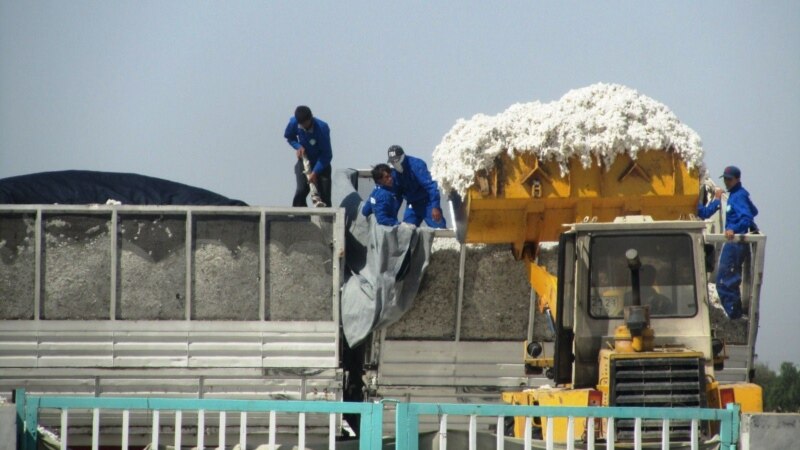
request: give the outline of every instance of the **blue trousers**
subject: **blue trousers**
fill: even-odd
[[[716,282],[717,290],[722,304],[727,314],[730,319],[739,319],[742,315],[742,307],[740,287],[742,279],[742,270],[743,264],[750,256],[750,249],[748,244],[740,243],[725,243],[721,253]]]
[[[418,227],[424,220],[429,227],[434,228],[446,228],[446,222],[443,214],[441,221],[437,222],[432,219],[432,211],[433,207],[425,201],[409,204],[408,203],[404,212],[403,222],[413,224]]]

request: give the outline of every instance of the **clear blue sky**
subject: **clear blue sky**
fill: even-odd
[[[281,135],[296,104],[307,104],[332,127],[335,168],[364,167],[383,160],[389,144],[400,144],[410,153],[426,158],[457,119],[479,113],[496,114],[515,102],[556,100],[569,90],[600,81],[624,84],[666,104],[703,138],[708,168],[716,175],[729,163],[742,167],[743,181],[761,211],[757,221],[769,237],[758,356],[775,367],[784,359],[800,364],[800,295],[793,279],[800,271],[800,202],[794,181],[800,171],[800,1],[520,2],[380,2],[40,1],[0,0],[0,177],[52,170],[83,169],[140,173],[199,186],[257,205],[291,205],[293,153]]]

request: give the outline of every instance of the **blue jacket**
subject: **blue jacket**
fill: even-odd
[[[390,226],[398,225],[400,223],[397,219],[399,209],[401,202],[398,196],[388,188],[381,185],[377,185],[367,200],[362,208],[362,214],[367,217],[374,212],[378,224]]]
[[[737,234],[747,233],[751,228],[755,228],[754,217],[758,214],[758,210],[749,198],[749,192],[742,187],[740,182],[729,191],[729,196],[726,209],[726,221],[725,230],[731,230]],[[719,199],[715,199],[706,206],[698,204],[697,210],[699,218],[706,219],[719,209],[721,204]]]
[[[319,174],[330,165],[332,158],[332,151],[329,127],[327,123],[315,117],[312,119],[314,123],[312,131],[309,133],[300,126],[295,118],[291,117],[285,131],[284,136],[291,147],[296,150],[301,147],[304,147],[306,156],[313,167],[312,172]]]
[[[394,185],[399,193],[403,196],[408,204],[418,204],[423,202],[428,206],[441,209],[440,204],[440,196],[437,182],[433,180],[425,162],[421,159],[405,155],[402,165],[404,171],[401,173],[393,169],[392,174],[394,181]]]

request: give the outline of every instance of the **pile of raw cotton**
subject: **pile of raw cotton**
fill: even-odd
[[[704,173],[702,142],[697,133],[681,122],[667,106],[622,85],[600,83],[569,92],[557,101],[549,103],[532,102],[516,104],[496,116],[478,114],[470,119],[460,119],[434,150],[431,171],[445,193],[453,191],[463,195],[473,182],[475,173],[482,169],[491,169],[497,156],[505,152],[512,157],[517,153],[534,153],[541,161],[559,161],[563,176],[568,170],[568,160],[574,156],[579,157],[585,167],[589,167],[595,159],[603,161],[608,167],[618,155],[626,153],[635,159],[638,151],[655,150],[673,150],[692,168],[697,167]]]

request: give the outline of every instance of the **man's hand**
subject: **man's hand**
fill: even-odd
[[[302,146],[296,149],[296,153],[297,159],[302,159],[303,155],[305,154],[305,150]]]
[[[432,208],[431,215],[434,221],[439,223],[442,219],[442,214],[441,209],[437,208]]]
[[[314,184],[316,184],[317,180],[317,175],[316,173],[312,171],[308,176],[308,179],[309,183]]]
[[[735,233],[732,231],[734,230],[727,229],[725,232],[725,236],[728,241],[732,241],[734,239]]]
[[[723,191],[721,188],[716,188],[715,190],[715,194],[714,198],[717,199],[721,199]]]

